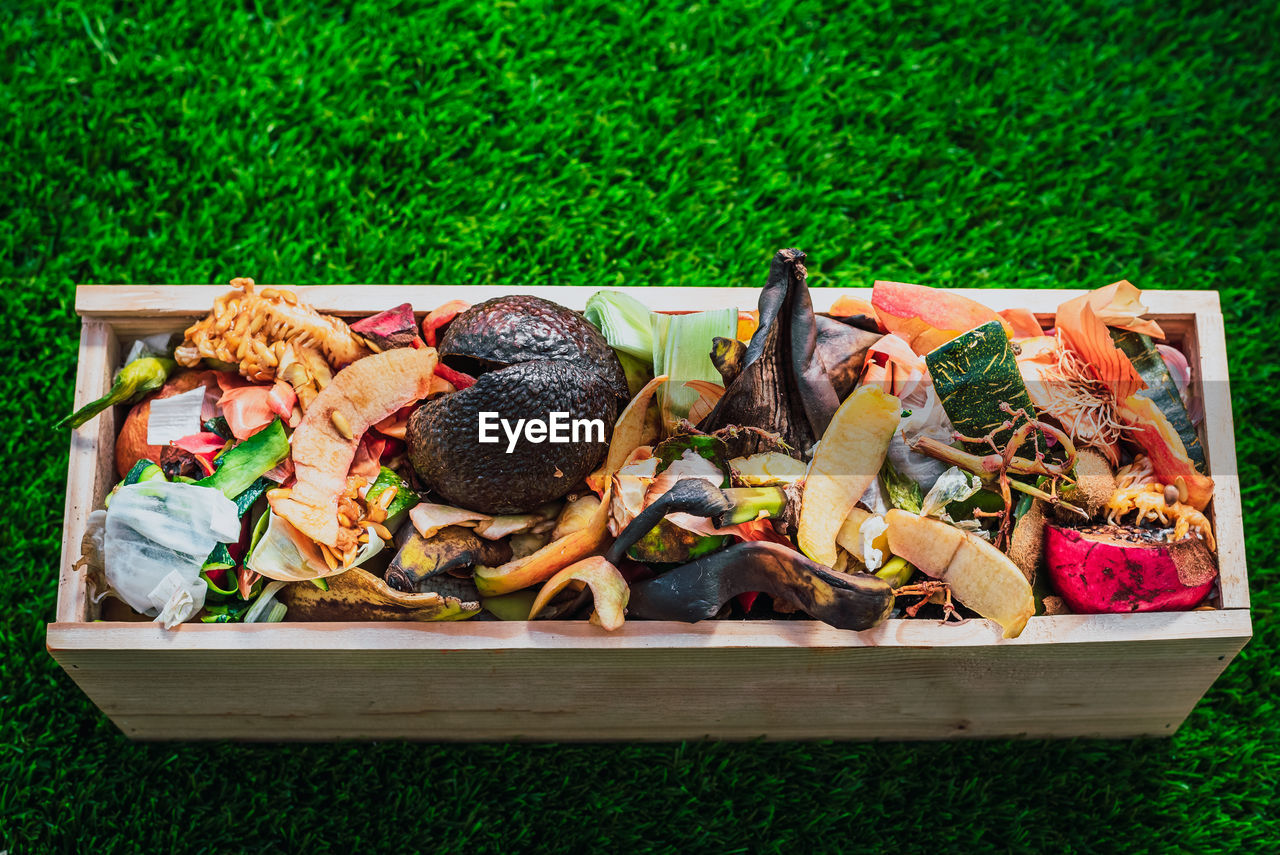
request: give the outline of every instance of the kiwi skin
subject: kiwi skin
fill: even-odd
[[[1075,483],[1064,486],[1061,495],[1064,500],[1085,510],[1091,519],[1097,517],[1117,488],[1116,476],[1108,461],[1097,451],[1087,448],[1078,450],[1074,469]],[[1057,522],[1067,524],[1079,524],[1083,521],[1073,512],[1057,506],[1052,513]]]

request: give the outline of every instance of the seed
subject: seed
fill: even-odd
[[[331,548],[324,544],[318,544],[325,561],[330,570],[336,570],[339,565],[335,556]]]
[[[345,528],[351,528],[355,526],[355,520],[353,519],[347,514],[340,511],[338,514],[338,520],[341,526]]]
[[[1185,480],[1183,476],[1177,476],[1174,481],[1174,486],[1176,487],[1178,494],[1178,501],[1179,501],[1185,504],[1189,497],[1189,491]]]
[[[392,533],[384,526],[380,523],[374,522],[370,524],[376,534],[385,541],[390,541],[393,537]]]
[[[361,544],[368,543],[369,539],[367,532],[362,532],[357,538],[357,542]]]
[[[274,499],[281,500],[289,498],[291,495],[292,490],[289,488],[277,488],[270,491],[268,495],[268,499]]]
[[[375,505],[375,506],[370,507],[366,518],[369,522],[376,523],[381,523],[385,521],[386,517],[386,510]]]
[[[362,337],[361,340],[367,347],[375,353],[382,353],[382,349],[375,343],[371,340],[367,338]]]
[[[377,505],[384,510],[388,508],[390,504],[395,498],[398,492],[398,487],[392,486],[383,491],[377,500]]]
[[[1179,501],[1179,496],[1178,489],[1175,485],[1171,484],[1164,487],[1164,500],[1167,505],[1171,505]]]
[[[281,297],[288,305],[297,305],[299,299],[296,293],[290,290],[284,290],[279,293]]]
[[[345,439],[350,440],[354,439],[354,434],[348,421],[344,415],[336,409],[331,412],[331,421],[334,427]]]

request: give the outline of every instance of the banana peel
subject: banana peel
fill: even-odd
[[[560,571],[600,550],[608,537],[607,525],[612,495],[612,476],[622,466],[633,451],[644,442],[647,409],[657,390],[667,379],[666,375],[661,375],[648,383],[623,411],[616,422],[605,464],[588,478],[588,484],[600,484],[603,492],[599,506],[593,512],[584,527],[553,541],[532,554],[496,567],[476,567],[475,583],[481,597],[492,597],[513,592],[545,582]]]
[[[469,602],[433,593],[403,593],[390,588],[382,579],[358,567],[328,578],[328,590],[321,590],[308,581],[286,585],[276,597],[287,606],[288,620],[306,622],[363,621],[420,621],[424,622],[465,620],[480,612],[480,602]]]

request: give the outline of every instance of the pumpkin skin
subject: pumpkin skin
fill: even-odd
[[[1073,612],[1091,614],[1189,610],[1201,604],[1213,588],[1219,573],[1212,553],[1204,542],[1193,535],[1172,543],[1162,542],[1134,527],[1101,525],[1075,529],[1048,524],[1045,533],[1045,565],[1054,587]]]

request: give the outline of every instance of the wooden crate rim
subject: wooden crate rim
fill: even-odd
[[[1020,639],[1002,639],[994,622],[975,618],[961,626],[914,620],[891,620],[874,630],[857,634],[806,621],[717,621],[693,624],[633,621],[612,635],[577,621],[559,626],[474,622],[418,624],[382,623],[289,624],[260,626],[185,625],[176,631],[164,631],[149,623],[85,622],[85,581],[71,568],[77,557],[100,462],[96,451],[107,441],[96,420],[74,432],[68,479],[57,618],[49,627],[49,648],[102,646],[177,649],[257,646],[289,649],[295,647],[384,647],[391,641],[410,649],[596,648],[709,647],[943,647],[1150,640],[1191,636],[1249,637],[1251,626],[1233,429],[1228,397],[1226,410],[1204,427],[1211,472],[1218,481],[1213,507],[1218,538],[1223,608],[1215,611],[1121,615],[1074,615],[1032,618]],[[107,356],[116,333],[142,321],[172,321],[204,315],[227,286],[187,285],[80,285],[76,292],[76,310],[83,320],[75,401],[77,407],[104,394],[110,378]],[[405,302],[430,306],[462,294],[473,302],[514,292],[543,296],[579,310],[597,287],[553,286],[330,285],[294,289],[319,310],[342,314],[372,313]],[[1146,291],[1142,299],[1157,320],[1191,322],[1198,353],[1190,354],[1198,382],[1228,383],[1224,327],[1216,291]],[[654,294],[677,295],[686,308],[755,307],[759,287],[615,287],[650,304]],[[1042,316],[1085,290],[949,289],[997,309],[1024,307]],[[871,288],[813,288],[815,310],[826,311],[838,296],[870,297]]]

